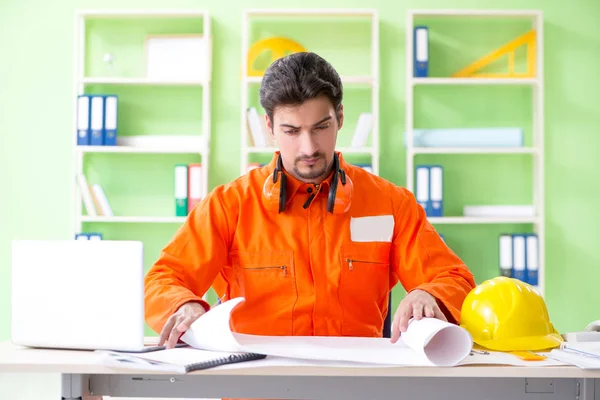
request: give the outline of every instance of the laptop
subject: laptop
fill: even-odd
[[[13,344],[31,347],[92,350],[141,351],[151,350],[144,346],[144,262],[143,243],[138,241],[82,240],[13,240],[12,245],[11,286],[11,335]]]

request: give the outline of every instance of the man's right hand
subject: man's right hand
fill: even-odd
[[[158,345],[160,346],[164,345],[168,348],[174,348],[180,338],[189,328],[193,322],[203,315],[206,311],[202,305],[196,302],[189,302],[183,304],[174,314],[170,316],[163,328],[159,340]]]

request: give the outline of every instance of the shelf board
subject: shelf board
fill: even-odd
[[[116,145],[118,146],[77,146],[77,150],[83,153],[136,153],[159,154],[202,154],[202,149],[197,149],[195,150],[188,147],[174,148],[160,148],[146,147],[124,146]]]
[[[250,9],[245,11],[246,16],[275,16],[279,17],[288,16],[313,16],[317,17],[322,16],[368,16],[370,17],[377,14],[377,11],[372,9],[362,9],[356,8],[338,9],[334,8],[314,9],[306,8],[308,9],[286,9],[274,8],[270,9]]]
[[[376,80],[371,76],[353,76],[341,76],[342,84],[357,84],[372,85]],[[262,76],[245,76],[244,78],[248,84],[249,83],[254,84],[262,82]]]
[[[142,78],[129,78],[107,77],[100,77],[92,78],[88,77],[82,79],[81,82],[85,84],[103,84],[126,85],[166,85],[189,86],[202,86],[207,83],[203,80],[169,80]]]
[[[537,86],[541,82],[536,78],[492,78],[488,77],[474,78],[451,78],[453,77],[443,78],[432,77],[430,78],[412,78],[408,81],[414,86],[419,85],[520,85]]]
[[[519,17],[528,18],[537,17],[542,15],[541,11],[531,10],[502,10],[498,9],[494,10],[456,9],[444,9],[440,10],[409,10],[409,14],[415,17]]]
[[[120,10],[114,9],[115,10],[92,9],[88,10],[78,11],[77,14],[82,17],[91,18],[109,18],[120,17],[125,18],[129,17],[133,18],[138,17],[203,17],[208,14],[206,12],[193,9],[158,9],[154,10],[150,9],[128,9]]]
[[[335,150],[340,152],[343,154],[364,154],[369,155],[373,153],[373,149],[369,147],[359,148],[343,147],[341,148],[336,148]],[[248,153],[272,153],[279,150],[278,148],[274,147],[248,147],[247,150]]]
[[[81,216],[81,221],[84,222],[112,223],[175,223],[179,224],[185,221],[186,217],[158,217],[146,216],[148,217],[140,216],[114,216],[110,217],[106,216]]]
[[[538,217],[520,217],[522,216],[514,217],[476,217],[454,216],[449,216],[447,217],[427,217],[428,221],[433,224],[521,224],[538,223],[539,221]]]
[[[512,147],[504,148],[485,148],[487,147],[479,148],[456,148],[448,147],[450,148],[440,147],[413,147],[411,151],[409,148],[409,153],[416,154],[534,154],[538,152],[537,148],[528,147],[510,148]]]

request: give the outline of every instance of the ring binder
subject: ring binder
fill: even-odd
[[[185,367],[186,373],[215,367],[223,365],[232,364],[242,362],[264,359],[267,355],[256,353],[242,353],[240,354],[232,354],[228,356],[223,357],[201,362],[187,365],[183,367]]]
[[[224,365],[251,361],[265,359],[268,355],[252,352],[240,353],[218,352],[202,350],[186,347],[154,351],[141,354],[137,353],[109,351],[97,351],[103,355],[102,359],[103,364],[123,368],[128,368],[169,372],[186,373],[213,368]]]

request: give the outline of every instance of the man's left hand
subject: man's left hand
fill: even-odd
[[[400,337],[401,333],[406,331],[410,319],[420,320],[425,317],[437,318],[447,322],[447,319],[437,304],[436,298],[424,290],[416,289],[407,294],[405,298],[400,303],[394,317],[391,328],[391,342],[396,343]]]

